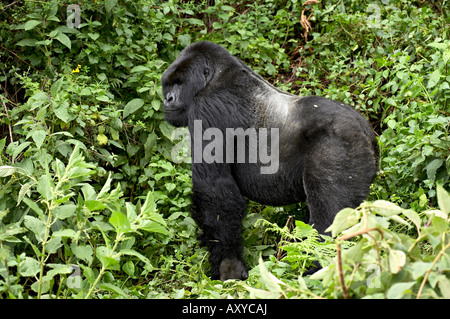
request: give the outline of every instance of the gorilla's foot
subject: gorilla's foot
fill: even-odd
[[[247,269],[244,263],[238,259],[232,259],[226,258],[221,261],[219,269],[220,273],[220,280],[225,281],[229,279],[234,279],[245,280],[248,278],[248,274]]]

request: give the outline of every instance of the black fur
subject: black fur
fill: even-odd
[[[242,219],[246,213],[246,198],[268,205],[285,205],[306,200],[310,216],[309,222],[322,234],[331,223],[337,212],[346,207],[356,207],[367,197],[371,183],[377,171],[379,159],[379,150],[373,131],[368,122],[348,105],[316,96],[300,97],[283,92],[267,83],[240,60],[230,55],[224,48],[209,42],[198,42],[186,48],[162,76],[165,118],[171,124],[177,126],[188,126],[191,134],[192,156],[196,155],[194,129],[194,120],[202,120],[202,129],[217,128],[225,134],[226,128],[279,128],[279,168],[274,174],[261,174],[261,167],[268,166],[260,162],[250,163],[247,156],[245,163],[192,163],[193,199],[193,216],[202,231],[201,241],[209,250],[213,278],[228,279],[244,279],[248,276],[242,256],[243,247],[241,235]],[[198,141],[203,148],[211,141]],[[252,147],[247,138],[246,151]]]

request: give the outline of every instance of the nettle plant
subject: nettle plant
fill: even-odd
[[[47,297],[61,297],[62,294],[88,298],[100,290],[106,290],[127,297],[123,290],[112,283],[114,278],[113,272],[121,269],[132,277],[138,265],[144,275],[154,269],[148,258],[133,248],[136,236],[146,233],[168,234],[166,223],[157,211],[152,192],[148,192],[143,203],[139,201],[135,204],[125,201],[119,185],[112,189],[110,174],[100,191],[95,190],[89,183],[91,177],[95,172],[96,165],[86,162],[80,147],[76,144],[66,164],[42,150],[34,156],[34,167],[13,166],[5,165],[0,167],[0,177],[8,182],[1,187],[1,195],[9,192],[16,203],[15,207],[2,210],[0,216],[0,293],[13,297],[35,296],[39,298]],[[11,188],[21,185],[18,193],[10,193]],[[0,144],[1,151],[6,143],[4,138]]]
[[[410,209],[405,209],[393,203],[382,200],[371,202],[365,202],[355,209],[346,208],[339,212],[329,230],[335,239],[333,243],[329,241],[320,242],[310,237],[305,239],[303,235],[315,231],[301,222],[289,235],[282,231],[289,240],[281,243],[281,248],[288,253],[281,260],[301,269],[308,258],[301,255],[307,247],[309,253],[317,258],[326,259],[329,265],[309,277],[301,277],[289,282],[282,281],[268,271],[268,263],[260,261],[259,272],[265,289],[257,289],[247,286],[251,296],[258,298],[296,298],[300,297],[311,298],[384,298],[392,299],[405,298],[450,298],[450,282],[449,278],[450,260],[450,229],[449,225],[450,195],[438,184],[437,197],[440,209],[433,209],[418,213]]]

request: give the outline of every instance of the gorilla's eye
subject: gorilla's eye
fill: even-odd
[[[210,72],[209,68],[205,68],[203,72],[205,77],[209,77],[208,76]]]
[[[174,84],[172,85],[181,85],[183,82],[181,78],[174,78],[172,83]]]

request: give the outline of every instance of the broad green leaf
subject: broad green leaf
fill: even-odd
[[[440,158],[439,159],[435,159],[429,163],[426,167],[427,175],[430,180],[434,180],[436,176],[436,171],[441,167],[444,162],[444,160]]]
[[[23,203],[24,202],[43,219],[45,218],[44,216],[44,212],[42,210],[37,204],[36,202],[27,197],[24,197],[23,199]]]
[[[385,296],[389,299],[401,299],[404,295],[412,293],[411,292],[411,288],[414,286],[415,282],[407,282],[403,283],[397,283],[391,286],[387,292]]]
[[[96,200],[86,200],[84,204],[90,211],[97,211],[102,210],[106,208],[106,206],[103,202]]]
[[[89,264],[91,264],[93,260],[93,250],[91,246],[87,245],[80,245],[78,246],[74,243],[71,244],[71,249],[72,251],[78,259],[85,261]]]
[[[414,223],[420,235],[421,223],[422,222],[420,216],[415,211],[411,210],[405,210],[404,209],[403,214]]]
[[[110,12],[111,11],[113,7],[117,5],[118,0],[105,0],[105,8],[107,12]]]
[[[432,88],[436,86],[440,79],[441,74],[439,69],[434,70],[429,76],[429,78],[427,86],[428,89]]]
[[[260,254],[259,263],[259,268],[262,282],[264,283],[267,289],[275,295],[281,296],[283,292],[283,291],[280,285],[284,285],[284,283],[270,273],[263,263],[262,257]]]
[[[31,30],[37,26],[38,25],[42,23],[42,21],[38,20],[31,20],[27,21],[24,25],[24,30],[26,31]]]
[[[416,280],[424,276],[427,271],[431,268],[432,264],[431,262],[425,262],[419,261],[411,264],[407,267],[411,268],[411,274],[413,279]]]
[[[149,264],[150,262],[150,260],[148,258],[134,250],[130,249],[121,249],[120,252],[125,255],[133,256],[137,257],[142,261],[145,263]]]
[[[18,155],[28,147],[31,143],[32,142],[25,142],[23,143],[22,143],[14,149],[14,151],[12,155],[12,160],[14,161]]]
[[[372,207],[376,208],[376,213],[383,216],[389,217],[391,216],[400,214],[403,210],[402,208],[395,204],[384,200],[378,200],[373,202]]]
[[[43,130],[36,130],[32,132],[32,138],[36,145],[39,150],[44,142],[47,135],[47,132]]]
[[[73,268],[67,265],[63,264],[47,264],[46,266],[53,269],[47,271],[47,272],[44,277],[44,281],[48,281],[52,280],[55,275],[62,274],[70,274],[73,270]]]
[[[397,250],[389,250],[389,266],[391,273],[396,274],[402,269],[406,262],[406,255],[403,251]]]
[[[57,32],[59,33],[55,36],[55,40],[56,39],[62,43],[64,45],[70,50],[71,50],[71,41],[68,36],[61,32]]]
[[[139,97],[128,102],[124,109],[123,114],[123,118],[125,118],[129,115],[133,113],[139,109],[144,105],[144,101],[141,99]]]
[[[156,204],[154,200],[154,197],[152,192],[148,192],[144,203],[141,208],[141,214],[146,215],[150,215],[148,214],[152,213],[156,212]]]
[[[46,230],[46,226],[45,226],[44,222],[37,218],[32,216],[25,216],[24,219],[24,223],[25,227],[33,232],[38,240],[38,241],[42,242],[44,239],[45,234]]]
[[[28,277],[36,276],[40,270],[40,262],[34,259],[29,257],[25,257],[23,261],[19,263],[18,270],[21,276]]]
[[[118,270],[119,268],[119,261],[116,259],[111,257],[111,256],[113,252],[108,248],[104,246],[101,246],[96,249],[96,256],[100,261],[105,269],[113,269]]]
[[[66,123],[70,122],[70,116],[68,112],[68,105],[64,103],[63,102],[60,106],[54,109],[54,114],[61,120]]]
[[[18,195],[17,202],[17,206],[20,204],[23,199],[25,195],[30,196],[30,190],[35,184],[35,182],[33,181],[31,181],[27,183],[22,185]]]
[[[356,210],[350,208],[346,208],[337,213],[333,222],[333,224],[325,231],[327,232],[331,231],[333,237],[337,236],[339,234],[343,231],[358,223],[360,219],[356,211]]]
[[[141,72],[149,72],[151,71],[150,68],[146,67],[147,66],[139,65],[141,66],[136,66],[131,69],[130,72],[130,73]]]
[[[114,227],[118,233],[125,233],[131,231],[131,228],[130,223],[125,215],[118,211],[114,211],[111,215],[109,221]]]
[[[119,295],[120,295],[125,298],[128,299],[131,297],[128,295],[120,288],[119,287],[109,283],[103,283],[99,285],[102,290],[106,290],[111,291]]]
[[[39,179],[37,185],[36,190],[41,194],[44,199],[49,200],[53,199],[53,194],[51,188],[50,177],[46,175],[42,175]]]
[[[160,233],[164,235],[168,235],[168,231],[165,227],[158,223],[152,221],[146,220],[139,225],[138,229],[143,230],[149,232],[153,232]]]
[[[50,239],[45,247],[46,252],[49,254],[57,253],[55,252],[63,245],[60,236],[54,236],[54,237]]]
[[[438,283],[438,285],[444,299],[450,299],[450,279],[445,275],[440,275],[438,278],[439,285]]]
[[[52,235],[54,236],[70,238],[75,238],[77,237],[77,233],[72,229],[64,229],[62,230],[53,232]]]
[[[36,41],[36,39],[26,38],[18,42],[17,43],[18,46],[36,46],[37,39]]]
[[[59,219],[62,220],[67,218],[73,216],[76,210],[77,206],[73,204],[66,204],[68,205],[63,205],[59,206],[52,211],[53,215]]]
[[[448,216],[449,213],[450,215],[450,194],[439,184],[437,184],[437,198],[439,207],[441,211],[442,211]]]
[[[6,177],[12,175],[18,169],[17,167],[9,166],[0,166],[0,177]]]

